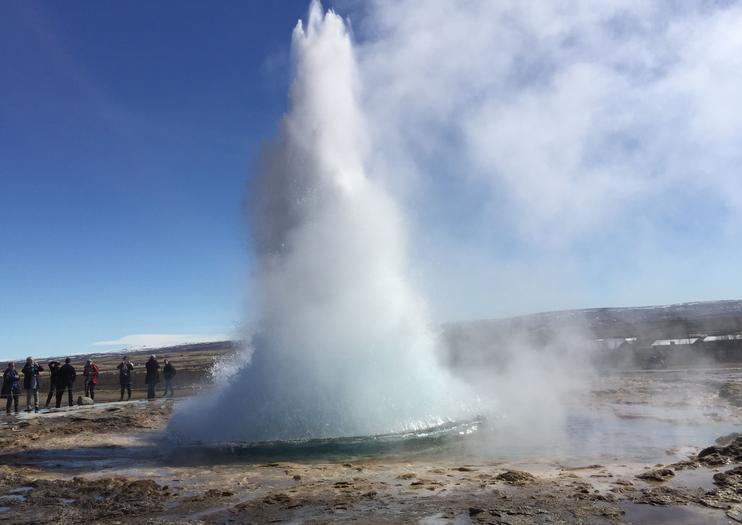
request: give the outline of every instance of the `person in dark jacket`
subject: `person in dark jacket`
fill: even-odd
[[[11,407],[14,405],[16,415],[18,412],[20,390],[20,376],[18,372],[15,368],[15,364],[11,362],[3,374],[2,397],[7,398],[6,411],[8,415],[11,413]]]
[[[59,361],[52,361],[47,364],[50,373],[49,384],[49,391],[45,406],[47,409],[53,397],[56,392],[56,387],[59,373],[60,365]]]
[[[159,371],[160,367],[155,355],[151,355],[149,359],[146,363],[146,373],[145,382],[148,389],[147,398],[148,400],[156,398],[155,387],[159,380]]]
[[[119,401],[123,401],[124,391],[126,390],[128,395],[127,402],[131,397],[133,364],[129,361],[128,357],[124,356],[121,363],[116,367],[119,371],[119,380],[121,388],[121,392]]]
[[[165,383],[165,388],[164,392],[163,397],[167,396],[169,391],[171,397],[174,396],[174,393],[172,385],[172,380],[176,374],[176,370],[174,366],[170,363],[168,359],[164,359],[163,374],[164,379]]]
[[[38,412],[38,392],[40,388],[39,373],[43,371],[43,367],[34,361],[32,357],[28,357],[22,372],[24,377],[23,384],[24,389],[26,392],[27,406],[26,411],[29,412],[33,411]],[[33,406],[32,408],[31,401],[33,397]]]
[[[72,390],[76,375],[75,368],[70,363],[70,358],[65,358],[65,364],[60,367],[57,378],[56,391],[56,407],[60,408],[63,395],[66,389],[68,393],[68,405],[73,407],[73,394]]]

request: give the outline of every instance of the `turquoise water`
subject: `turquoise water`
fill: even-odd
[[[547,433],[537,429],[530,433],[511,429],[496,418],[483,418],[444,425],[419,432],[327,439],[252,443],[178,444],[168,441],[166,461],[179,465],[211,463],[258,463],[276,461],[351,461],[359,459],[494,462],[545,460],[567,463],[602,462],[619,462],[665,463],[685,458],[689,447],[705,447],[722,435],[742,430],[742,425],[735,422],[699,423],[693,421],[675,422],[652,419],[623,419],[607,413],[587,412],[567,417],[562,428]]]
[[[330,461],[374,457],[407,457],[431,454],[438,454],[443,450],[464,446],[465,441],[486,426],[486,421],[483,417],[468,421],[448,423],[420,431],[395,434],[318,439],[248,443],[231,442],[202,444],[198,443],[181,444],[174,440],[166,440],[169,445],[168,460],[181,465],[205,461],[218,462],[265,462],[273,460],[292,461],[308,461],[317,460]]]

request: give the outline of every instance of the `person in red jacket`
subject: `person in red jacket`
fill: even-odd
[[[85,396],[94,400],[95,394],[95,388],[99,381],[99,370],[97,366],[91,359],[87,360],[83,373],[85,385]]]

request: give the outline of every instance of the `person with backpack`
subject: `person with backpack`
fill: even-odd
[[[164,359],[163,374],[164,379],[165,383],[165,390],[163,396],[164,397],[168,395],[168,391],[170,393],[170,397],[174,397],[174,391],[172,385],[172,380],[176,374],[176,370],[174,366],[170,363],[168,359]]]
[[[18,372],[15,368],[15,364],[10,362],[3,375],[3,383],[1,391],[2,397],[7,398],[6,411],[8,415],[10,415],[13,404],[15,409],[15,414],[18,414],[19,399],[20,391],[20,376]]]
[[[119,371],[119,379],[121,390],[119,401],[123,401],[124,391],[126,390],[128,395],[127,397],[127,401],[131,399],[132,383],[132,373],[134,366],[126,356],[124,356],[121,363],[116,367]]]
[[[23,382],[23,386],[26,392],[27,406],[26,411],[29,412],[33,411],[38,412],[38,393],[40,386],[39,373],[44,370],[42,366],[34,361],[32,357],[28,357],[22,371],[24,377]],[[33,397],[33,407],[32,409],[31,401]]]

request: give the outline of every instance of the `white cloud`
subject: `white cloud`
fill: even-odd
[[[98,341],[91,344],[91,346],[115,346],[121,348],[132,349],[155,348],[197,343],[224,341],[232,339],[229,335],[224,334],[132,334],[114,340]]]

